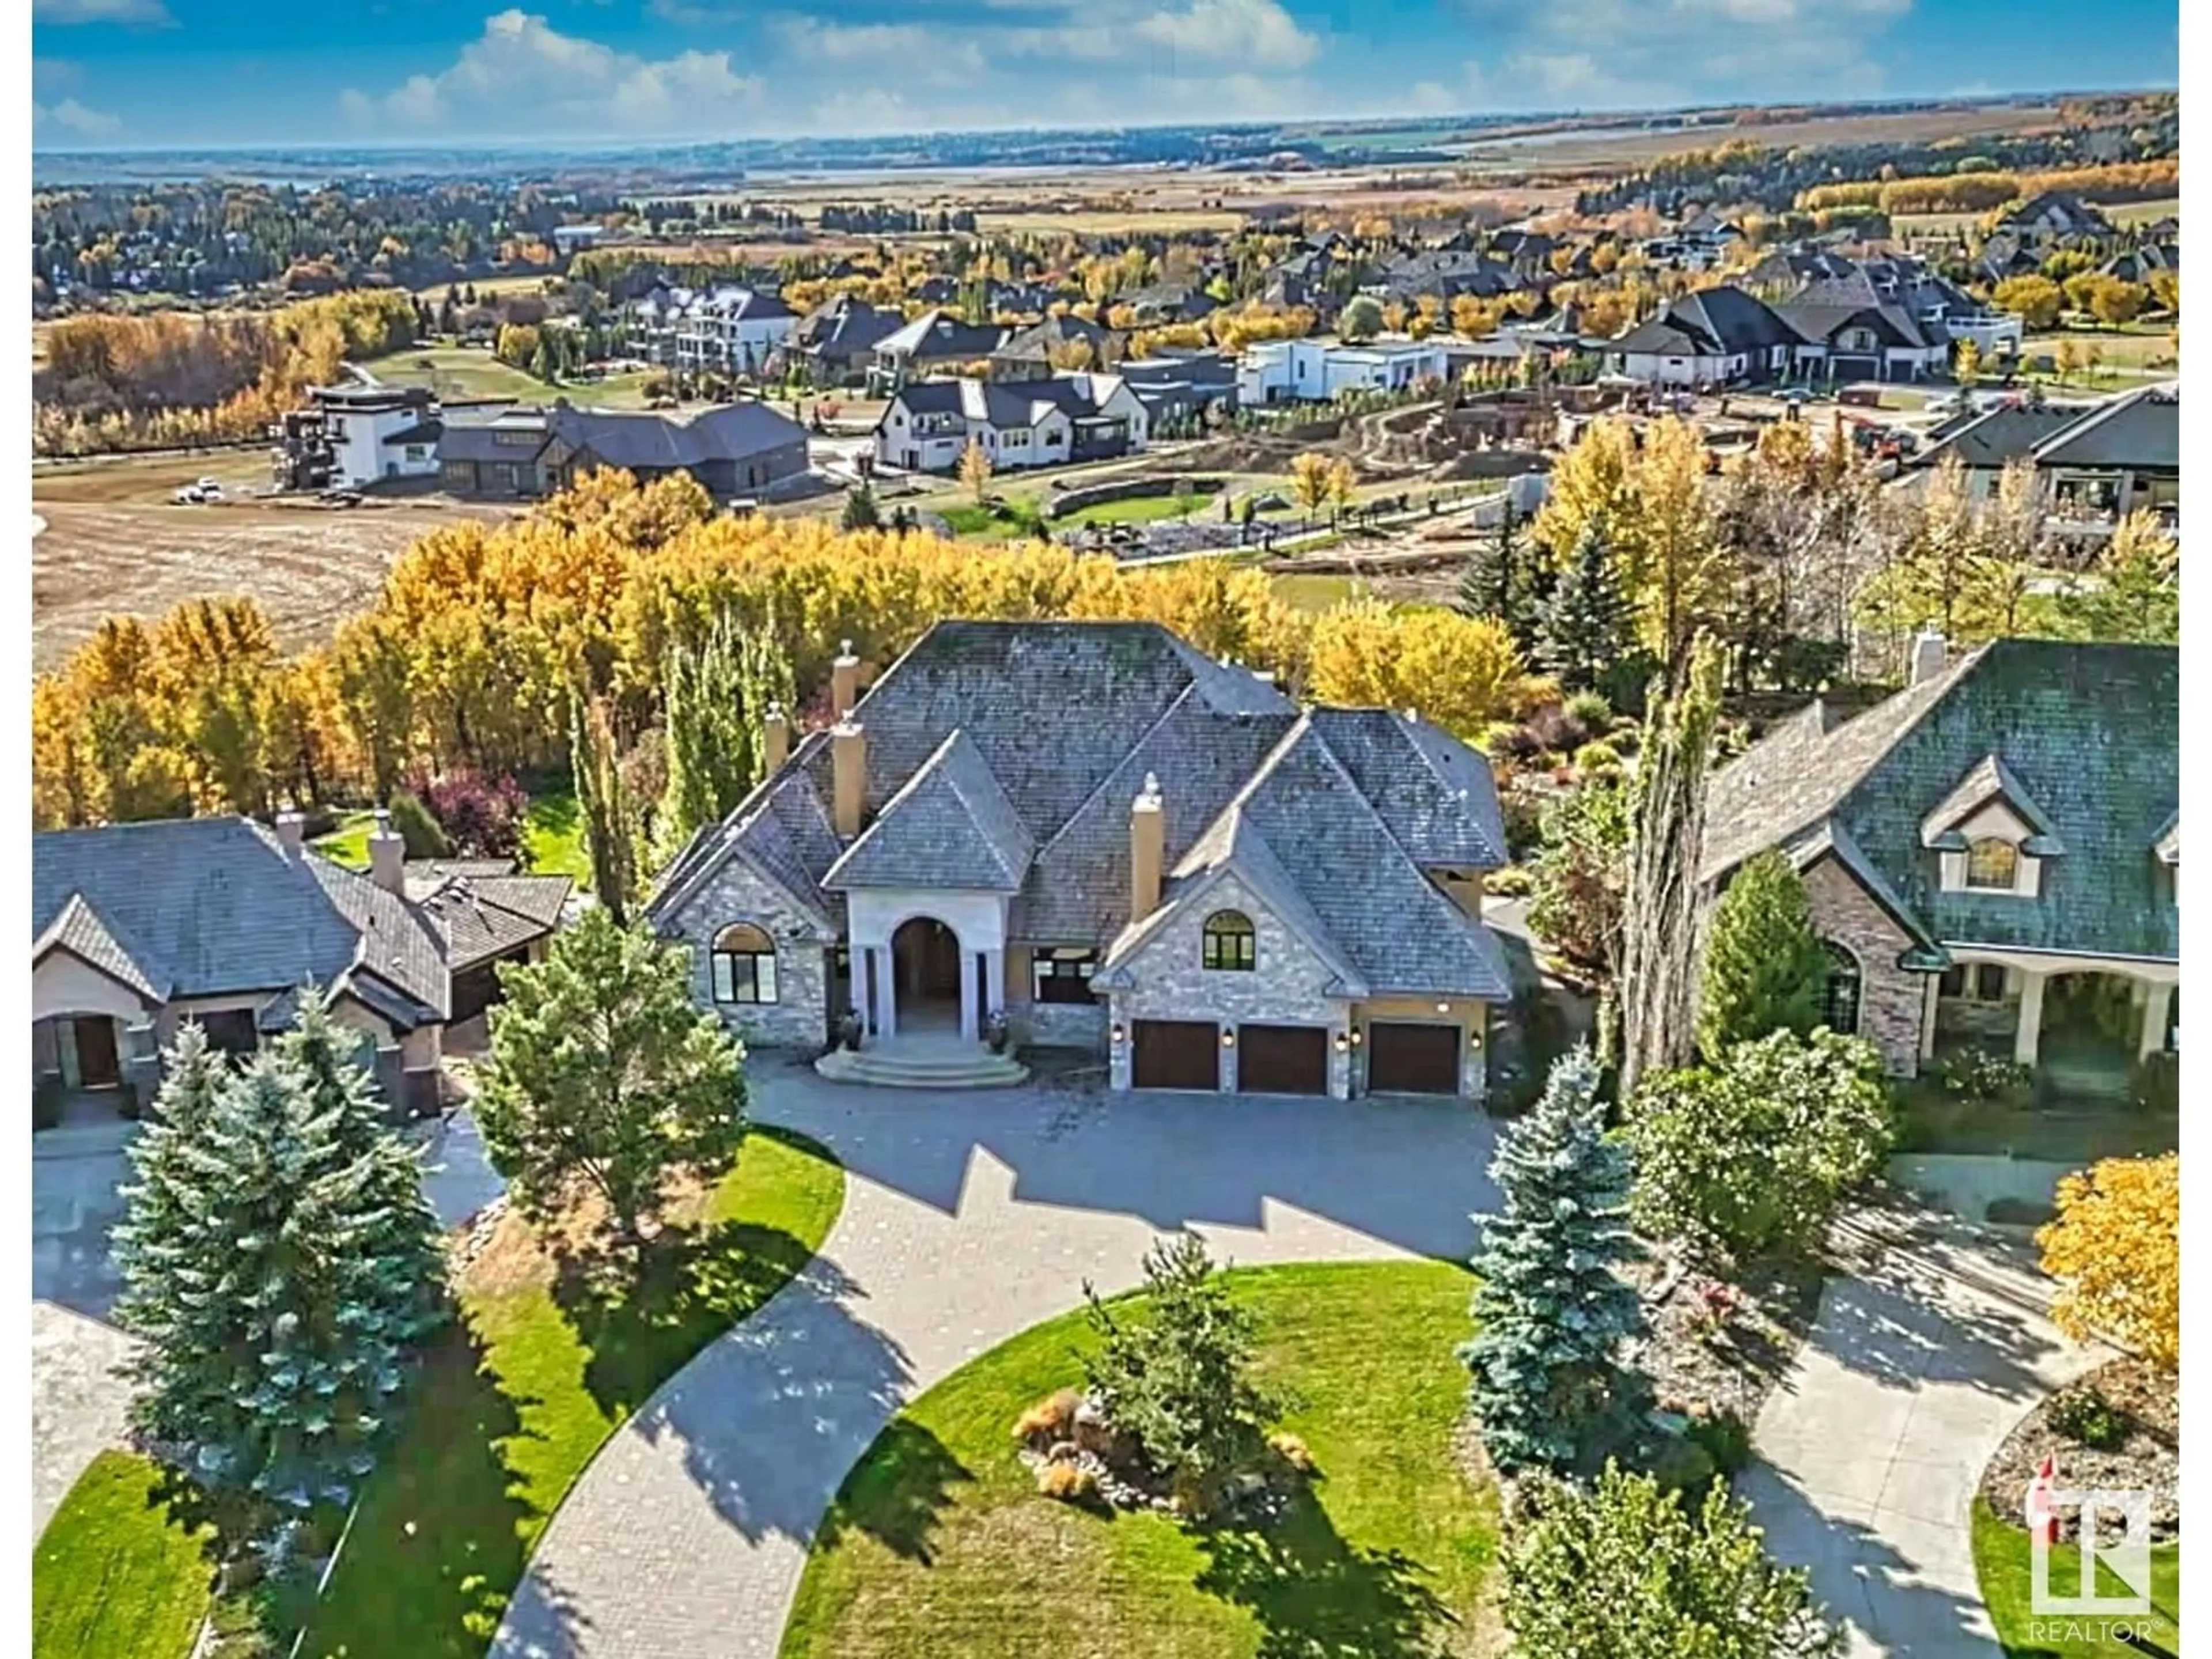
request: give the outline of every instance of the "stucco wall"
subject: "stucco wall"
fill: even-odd
[[[50,951],[33,970],[32,1018],[36,1019],[74,1014],[106,1014],[127,1020],[144,1018],[145,1009],[142,998],[129,988],[59,948]]]
[[[1803,872],[1808,901],[1815,925],[1825,937],[1846,947],[1857,960],[1860,972],[1859,1034],[1875,1043],[1892,1073],[1911,1076],[1918,1068],[1925,994],[1924,976],[1899,969],[1896,958],[1910,942],[1902,929],[1835,860],[1823,858]]]
[[[1324,992],[1335,973],[1231,876],[1175,917],[1124,964],[1135,984],[1111,995],[1110,1018],[1124,1027],[1139,1019],[1212,1021],[1221,1026],[1252,1023],[1316,1025],[1334,1030],[1346,1027],[1349,1004]],[[1240,910],[1254,922],[1256,965],[1251,972],[1207,970],[1201,966],[1201,933],[1206,918],[1222,909]],[[1349,1092],[1349,1060],[1330,1043],[1330,1094],[1342,1098]],[[1119,1090],[1130,1087],[1131,1044],[1115,1044],[1111,1060],[1112,1085]],[[1224,1092],[1237,1086],[1234,1048],[1224,1050],[1220,1071]]]
[[[827,959],[811,920],[796,910],[778,890],[761,878],[739,860],[732,859],[696,891],[672,920],[672,932],[690,946],[692,995],[700,1006],[716,1013],[729,1030],[750,1044],[769,1047],[820,1048],[829,1030],[826,995]],[[720,1004],[714,1000],[710,959],[714,939],[723,928],[743,921],[762,927],[776,945],[778,1001],[771,1005]]]
[[[1449,998],[1380,998],[1356,1005],[1353,1012],[1358,1023],[1363,1026],[1371,1020],[1457,1025],[1462,1029],[1460,1095],[1471,1099],[1481,1099],[1486,1092],[1488,1005],[1478,1000]],[[1364,1064],[1356,1068],[1364,1091]],[[1448,1007],[1448,1012],[1439,1012],[1440,1001]]]

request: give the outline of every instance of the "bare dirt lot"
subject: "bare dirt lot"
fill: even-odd
[[[210,475],[234,495],[266,481],[266,459],[260,450],[130,459],[35,469],[33,480],[33,511],[45,526],[32,542],[34,671],[52,670],[108,615],[130,614],[152,619],[187,598],[246,592],[257,599],[287,649],[318,643],[343,618],[367,605],[391,564],[415,538],[459,515],[503,517],[502,508],[464,507],[434,498],[340,509],[243,497],[221,505],[188,507],[170,505],[169,495],[179,485]]]

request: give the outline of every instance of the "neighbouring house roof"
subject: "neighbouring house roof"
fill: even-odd
[[[1723,286],[1679,296],[1660,314],[1610,343],[1608,349],[1618,352],[1672,356],[1730,356],[1762,350],[1777,344],[1796,344],[1802,337],[1773,308],[1741,289]]]
[[[273,993],[311,981],[354,994],[404,1027],[443,1018],[449,1004],[449,977],[441,939],[423,913],[368,878],[307,850],[288,854],[275,834],[248,818],[222,817],[45,832],[33,836],[33,959],[54,948],[65,948],[156,1001],[263,991]]]
[[[876,348],[879,354],[894,357],[951,359],[978,359],[988,357],[1004,340],[1009,331],[997,325],[972,325],[948,313],[938,310],[925,313],[880,340]]]
[[[1914,466],[1936,466],[1946,455],[1956,455],[1962,465],[1972,470],[1998,469],[2014,459],[2031,455],[2040,442],[2078,421],[2084,411],[2078,406],[2023,404],[1957,416],[1930,431],[1930,442],[1913,459]]]
[[[873,352],[882,342],[903,326],[903,319],[896,312],[881,310],[846,294],[827,301],[799,321],[793,336],[800,349],[832,356],[853,356]]]
[[[613,465],[636,468],[674,468],[741,459],[805,442],[805,428],[762,402],[743,401],[708,410],[682,422],[648,413],[611,412],[555,405],[546,419],[552,435]]]
[[[512,952],[556,931],[574,883],[566,875],[517,873],[512,860],[409,860],[404,871],[408,899],[442,936],[448,970],[457,973]]]
[[[1962,821],[1990,802],[2002,802],[2034,833],[2024,849],[2038,857],[2057,856],[2066,849],[2050,817],[2039,806],[2000,754],[1992,752],[1978,762],[1921,823],[1921,844],[1935,850],[1964,851],[1967,842],[1957,827]]]
[[[834,780],[827,732],[810,733],[785,764],[721,823],[701,833],[665,874],[647,913],[665,926],[730,859],[742,860],[830,922],[846,890],[871,886],[965,888],[1011,893],[1010,936],[1045,945],[1109,945],[1129,923],[1129,806],[1152,775],[1162,787],[1170,906],[1224,862],[1282,902],[1286,924],[1310,935],[1347,984],[1456,995],[1509,995],[1496,941],[1437,887],[1427,872],[1496,867],[1507,855],[1494,783],[1482,758],[1435,727],[1385,710],[1300,709],[1261,676],[1208,659],[1151,623],[945,623],[936,625],[876,682],[853,714],[865,738],[864,833],[842,848],[828,823]]]
[[[994,350],[992,356],[1004,359],[1048,362],[1052,353],[1080,340],[1091,349],[1094,362],[1102,363],[1115,337],[1109,330],[1071,313],[1050,318],[1009,334]]]
[[[886,407],[877,425],[881,428],[894,406],[902,406],[909,415],[952,414],[1000,429],[1033,426],[1053,409],[1077,420],[1096,417],[1122,383],[1120,375],[1085,371],[1030,380],[989,381],[966,377],[917,382],[903,387]]]
[[[2179,461],[2179,383],[2174,382],[2141,388],[2119,395],[2040,440],[2032,453],[2038,466],[2092,467],[2125,467],[2178,472]]]
[[[1942,942],[2156,958],[2178,956],[2179,915],[2156,865],[2159,840],[2179,818],[2179,654],[2172,647],[2014,639],[1996,641],[1853,718],[1831,726],[1824,717],[1789,720],[1711,779],[1702,877],[1716,880],[1762,848],[1790,845],[1831,822],[1843,830],[1926,936]],[[1929,815],[1986,784],[1995,784],[2050,848],[2036,898],[1940,889],[1936,851],[1924,843]]]
[[[1808,282],[1795,295],[1772,309],[1807,342],[1833,345],[1836,337],[1846,328],[1857,325],[1872,331],[1881,346],[1927,349],[1933,343],[1917,319],[1878,293],[1872,281],[1863,270]]]

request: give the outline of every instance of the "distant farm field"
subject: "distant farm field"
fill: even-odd
[[[1078,208],[1065,211],[977,212],[977,228],[981,234],[1051,235],[1057,233],[1101,235],[1137,233],[1170,234],[1204,232],[1231,233],[1242,225],[1243,215],[1223,210],[1133,207],[1127,209]]]

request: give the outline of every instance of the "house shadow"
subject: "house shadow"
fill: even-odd
[[[1253,1095],[1110,1094],[1094,1088],[926,1092],[830,1085],[808,1073],[765,1072],[757,1079],[756,1113],[823,1140],[850,1171],[952,1215],[958,1212],[979,1156],[1010,1170],[1014,1202],[1083,1209],[1139,1218],[1157,1232],[1209,1224],[1253,1229],[1267,1226],[1271,1206],[1303,1211],[1414,1254],[1463,1261],[1475,1243],[1471,1215],[1495,1208],[1497,1194],[1486,1171],[1494,1154],[1495,1126],[1481,1109],[1459,1100],[1403,1097],[1354,1100]]]
[[[1400,1551],[1370,1549],[1346,1541],[1312,1494],[1302,1491],[1292,1499],[1288,1512],[1270,1526],[1224,1525],[1198,1528],[1194,1534],[1206,1560],[1194,1584],[1199,1590],[1250,1610],[1261,1626],[1257,1659],[1425,1659],[1439,1651],[1446,1629],[1458,1622],[1428,1582],[1430,1571]]]
[[[1820,1510],[1802,1489],[1766,1464],[1755,1462],[1736,1479],[1736,1493],[1749,1501],[1769,1553],[1782,1565],[1806,1571],[1811,1592],[1831,1623],[1852,1626],[1857,1636],[1847,1650],[1894,1654],[1903,1659],[1978,1654],[1997,1659],[2000,1653],[1978,1597],[1960,1595],[1921,1579],[1922,1565],[1907,1559],[1864,1523]],[[1959,1546],[1967,1547],[1962,1528]]]

